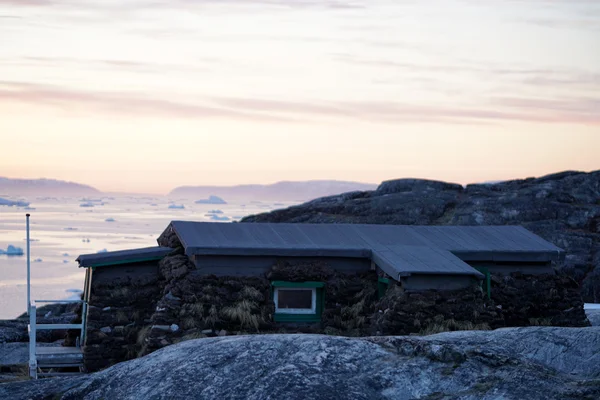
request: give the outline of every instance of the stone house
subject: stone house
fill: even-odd
[[[120,361],[136,357],[173,343],[192,338],[231,334],[282,332],[307,332],[346,335],[377,335],[427,333],[444,326],[449,329],[477,328],[482,329],[544,322],[568,326],[582,326],[587,324],[577,284],[568,278],[554,274],[553,264],[565,258],[562,250],[519,226],[415,226],[332,224],[216,223],[173,221],[159,237],[157,247],[82,255],[76,261],[87,270],[83,297],[89,305],[85,321],[87,331],[84,346],[85,361],[89,370],[96,370]]]

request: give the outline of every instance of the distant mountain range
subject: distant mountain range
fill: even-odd
[[[255,184],[247,185],[225,186],[185,186],[177,187],[169,193],[169,196],[175,197],[196,198],[206,198],[212,195],[222,197],[227,201],[234,200],[250,201],[255,200],[294,201],[306,201],[320,197],[333,195],[353,191],[363,191],[376,189],[378,185],[348,181],[322,180],[313,180],[311,181],[284,181],[266,185]]]
[[[90,186],[77,183],[51,179],[16,179],[0,177],[0,195],[19,196],[73,196],[94,195],[102,192]]]

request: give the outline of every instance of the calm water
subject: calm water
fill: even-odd
[[[195,204],[194,200],[172,199],[161,197],[122,197],[73,198],[28,198],[32,211],[21,208],[0,206],[0,249],[6,250],[9,244],[26,250],[25,213],[31,213],[32,299],[66,299],[77,293],[83,286],[84,272],[74,260],[81,254],[95,253],[105,249],[109,251],[157,245],[156,240],[171,220],[213,221],[218,218],[236,220],[246,215],[263,212],[293,204],[249,202],[245,204],[209,205]],[[26,310],[26,256],[0,255],[0,319],[13,318]],[[169,208],[172,204],[183,205],[183,209]],[[216,209],[223,213],[208,214]],[[93,206],[80,207],[86,203]]]

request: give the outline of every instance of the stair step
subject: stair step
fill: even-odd
[[[44,377],[53,376],[74,376],[83,375],[83,373],[81,372],[54,372],[50,373],[38,372],[37,375],[39,377],[46,376]]]
[[[83,367],[83,363],[38,363],[37,367],[40,368],[56,368],[75,367]]]

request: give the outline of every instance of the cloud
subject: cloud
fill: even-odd
[[[257,111],[309,116],[314,115],[333,117],[339,117],[389,123],[470,123],[510,121],[518,121],[552,123],[583,123],[600,124],[600,113],[592,111],[598,101],[593,99],[547,99],[543,100],[527,99],[521,99],[521,104],[515,99],[493,99],[490,103],[477,106],[419,105],[387,101],[374,101],[313,103],[280,101],[257,99],[223,98],[216,100],[219,104]]]
[[[507,121],[520,121],[550,123],[600,124],[600,100],[590,97],[549,98],[505,97],[491,98],[476,105],[460,105],[448,104],[422,105],[390,101],[295,101],[258,98],[224,97],[205,98],[195,103],[171,100],[165,95],[137,93],[86,91],[28,83],[18,83],[0,82],[0,101],[51,106],[75,112],[108,113],[130,116],[157,116],[183,118],[221,118],[276,122],[318,122],[324,119],[353,119],[385,123],[485,123]]]
[[[267,120],[272,122],[289,120],[289,118],[272,115],[262,115],[258,113],[249,113],[243,110],[237,110],[197,103],[190,103],[167,99],[163,95],[138,93],[88,91],[23,82],[0,82],[0,102],[18,102],[28,104],[43,105],[75,112],[80,111],[101,112],[133,116],[142,116],[157,115],[169,117],[192,118],[218,117],[239,119],[262,120]]]

